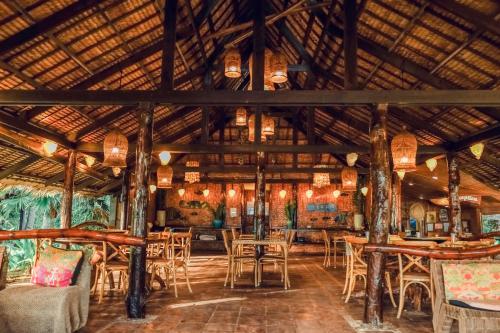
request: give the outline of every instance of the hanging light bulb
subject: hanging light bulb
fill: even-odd
[[[430,171],[431,172],[433,172],[437,165],[437,160],[434,158],[430,158],[425,161],[426,165]]]
[[[334,190],[333,193],[334,198],[338,198],[340,196],[341,192],[338,190]]]
[[[236,192],[232,187],[228,192],[229,197],[231,197],[231,198],[235,196]]]
[[[401,181],[402,180],[403,180],[405,175],[405,171],[397,171],[397,174]]]
[[[155,193],[157,188],[156,185],[153,184],[149,185],[150,194],[151,193]]]
[[[481,157],[484,150],[484,143],[482,143],[481,142],[470,146],[470,149],[474,156],[479,160]]]
[[[368,192],[368,187],[365,186],[361,188],[361,193],[364,195],[362,196],[366,196]]]
[[[43,150],[45,155],[49,157],[53,156],[53,154],[57,151],[58,145],[57,143],[51,141],[47,141],[43,143]]]
[[[202,192],[204,197],[208,197],[210,192],[208,188],[204,189]]]
[[[308,189],[306,192],[306,196],[309,200],[313,195],[313,191],[312,189]]]
[[[280,198],[283,199],[286,197],[287,193],[288,192],[284,189],[281,189],[279,193]]]
[[[358,154],[354,152],[346,155],[346,160],[349,167],[353,167],[355,164],[358,158]]]
[[[178,188],[178,192],[177,190],[179,196],[181,197],[185,194],[185,190],[184,188],[180,188],[179,190]]]
[[[114,176],[117,177],[118,177],[121,171],[121,168],[119,167],[112,167],[112,171]]]
[[[86,164],[89,168],[93,166],[96,160],[96,158],[92,156],[88,155],[85,155],[84,158]]]
[[[171,158],[171,156],[170,152],[167,151],[163,151],[159,153],[159,157],[161,162],[161,165],[167,165],[169,162]]]

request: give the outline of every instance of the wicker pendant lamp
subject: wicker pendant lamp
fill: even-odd
[[[119,167],[112,167],[112,172],[115,177],[118,177],[119,176],[121,172],[121,168]]]
[[[247,111],[245,108],[241,107],[236,110],[236,126],[246,126],[247,124]]]
[[[426,165],[430,171],[431,172],[433,172],[437,166],[437,160],[434,158],[430,158],[425,161]]]
[[[475,157],[475,158],[479,160],[481,157],[484,150],[484,143],[480,142],[470,146],[470,149],[472,153]]]
[[[324,186],[330,185],[330,176],[328,172],[315,172],[313,175],[313,185],[316,187],[320,188]],[[316,168],[326,168],[326,166],[324,165],[317,165],[313,167]]]
[[[403,131],[394,137],[391,143],[391,149],[394,167],[394,171],[400,171],[409,172],[416,171],[416,163],[417,141],[415,136],[404,129]]]
[[[224,75],[229,78],[237,78],[241,77],[241,56],[238,50],[234,48],[228,50],[225,56],[224,61]]]
[[[113,130],[105,137],[103,145],[104,155],[104,160],[102,165],[108,167],[119,167],[121,168],[126,167],[126,158],[128,150],[128,141],[126,137],[117,130]]]
[[[262,115],[262,132],[264,136],[270,135],[268,136],[274,135],[275,131],[274,120],[271,116],[268,116]]]
[[[357,170],[353,167],[344,167],[341,172],[342,190],[347,192],[351,192],[356,191],[357,183]]]
[[[349,152],[346,156],[346,160],[349,167],[353,167],[355,164],[358,158],[358,154],[354,152],[350,153]]]
[[[185,181],[191,184],[194,183],[201,181],[200,180],[200,173],[196,171],[186,171],[185,174]],[[186,162],[186,167],[199,167],[199,162],[197,161],[192,160]]]
[[[173,171],[172,167],[164,165],[160,165],[157,170],[157,187],[160,188],[172,188],[172,185]]]
[[[288,78],[287,77],[287,66],[286,57],[284,53],[282,52],[275,52],[271,58],[271,76],[270,78],[273,83],[283,83],[287,82]]]

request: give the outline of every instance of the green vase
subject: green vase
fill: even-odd
[[[223,222],[222,220],[216,219],[214,221],[213,219],[213,224],[214,228],[218,229],[222,228]]]
[[[289,220],[287,222],[287,227],[288,229],[292,229],[293,227],[293,221]]]

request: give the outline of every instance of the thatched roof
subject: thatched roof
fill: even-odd
[[[39,1],[2,0],[0,4],[0,89],[25,89],[154,90],[160,86],[163,7],[162,0],[94,1],[50,0]],[[361,89],[478,89],[499,90],[500,63],[499,2],[493,1],[360,0],[358,4],[358,77]],[[267,27],[267,48],[284,50],[289,64],[306,64],[313,72],[290,72],[288,83],[275,87],[279,89],[343,89],[344,75],[342,1],[305,1],[291,14]],[[405,125],[416,135],[420,144],[451,144],[459,146],[481,131],[497,131],[487,143],[483,158],[478,163],[466,148],[461,150],[460,159],[461,168],[493,188],[500,189],[499,134],[500,111],[496,108],[434,107],[391,107],[389,111],[389,133],[392,138]],[[217,33],[252,19],[252,1],[194,0],[179,2],[175,70],[176,90],[202,90],[206,65],[220,68],[223,61],[224,47],[242,32],[218,37]],[[111,128],[118,128],[134,143],[138,126],[135,109],[127,106],[83,107],[4,107],[1,112],[31,126],[13,133],[40,143],[40,128],[70,142],[100,143]],[[369,111],[363,107],[315,108],[315,135],[326,143],[368,145]],[[61,183],[63,168],[60,159],[35,159],[25,162],[33,154],[21,146],[5,139],[8,133],[0,133],[0,170],[15,168],[7,177],[51,184]],[[192,107],[157,107],[155,111],[155,141],[187,143],[198,141],[201,134],[201,109]],[[218,142],[222,126],[225,144],[238,144],[242,136],[234,124],[234,109],[213,109],[210,116],[211,140]],[[97,164],[94,177],[80,170],[75,180],[77,188],[116,190],[115,181],[107,169]],[[280,125],[274,143],[292,144],[291,122],[296,116],[303,124],[307,113],[301,109],[283,109],[283,114],[275,118]],[[245,89],[249,79],[229,80],[218,70],[213,78],[214,89]],[[267,1],[266,15],[283,12],[298,1]],[[226,165],[254,163],[254,155],[227,155],[223,158]],[[270,154],[269,160],[276,164],[291,165],[292,155]],[[324,164],[337,165],[344,162],[344,157],[323,154],[320,158]],[[251,50],[251,37],[237,45],[246,61]],[[299,165],[312,166],[314,158],[304,154],[299,157]],[[205,164],[218,164],[219,155],[207,155]],[[361,168],[369,165],[369,156],[362,155],[358,163]],[[60,145],[58,153],[64,158],[66,150]],[[299,134],[299,144],[306,141],[304,133]],[[129,164],[134,162],[134,151],[129,153]],[[185,161],[185,157],[175,158],[177,164]]]

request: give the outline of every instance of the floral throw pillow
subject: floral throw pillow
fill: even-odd
[[[75,271],[83,255],[82,251],[75,251],[63,250],[49,246],[39,252],[39,257],[36,262],[35,266],[32,270],[31,283],[45,286],[58,287],[65,287],[71,285]]]
[[[500,301],[500,262],[485,262],[483,263],[444,263],[442,266],[443,270],[445,294],[447,300],[480,301]]]

